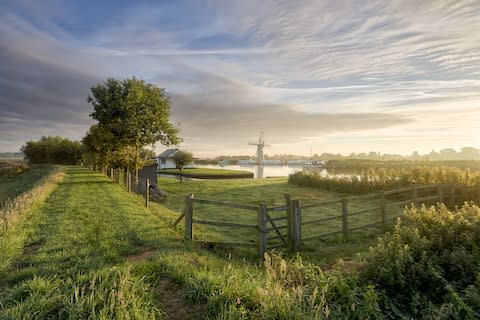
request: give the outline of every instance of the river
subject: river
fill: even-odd
[[[287,166],[289,165],[228,165],[222,166],[218,165],[200,165],[197,167],[217,169],[234,170],[240,170],[252,172],[254,174],[254,178],[284,177],[288,177],[288,175],[294,173],[303,169],[302,165],[293,166],[293,165]],[[322,174],[327,175],[327,171],[322,169]]]

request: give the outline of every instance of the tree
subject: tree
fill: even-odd
[[[30,163],[40,163],[63,164],[78,164],[81,160],[81,144],[77,141],[72,141],[68,139],[57,136],[55,137],[47,136],[49,137],[43,137],[38,141],[28,141],[22,146],[21,150]]]
[[[181,171],[182,171],[184,167],[193,161],[193,157],[192,153],[185,151],[180,151],[180,150],[176,152],[173,157],[177,168],[178,169]]]
[[[120,159],[122,154],[127,157],[127,161],[137,173],[146,160],[142,156],[142,152],[145,147],[159,142],[165,145],[177,144],[182,140],[177,137],[178,129],[170,123],[170,101],[164,90],[134,77],[120,81],[109,77],[105,83],[91,87],[92,96],[88,96],[88,102],[92,104],[95,110],[89,115],[98,122],[99,130],[108,132],[110,139],[108,149],[103,155],[115,155]],[[102,148],[108,147],[100,143]]]
[[[93,165],[94,169],[102,169],[108,166],[115,167],[114,158],[114,153],[115,148],[113,139],[113,135],[105,128],[98,125],[99,124],[95,124],[90,127],[88,132],[82,140],[84,147],[84,156],[88,162],[89,162]]]

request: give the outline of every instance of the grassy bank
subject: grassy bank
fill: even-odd
[[[249,172],[250,171],[236,170],[213,169],[211,168],[190,168],[181,170],[175,169],[163,169],[158,171],[159,174],[164,174],[181,176],[199,179],[228,179],[249,178],[253,178],[253,173]]]
[[[0,204],[0,233],[12,227],[18,220],[25,219],[32,206],[39,204],[55,189],[59,181],[63,180],[63,171],[61,167],[52,167],[50,171],[46,171],[44,176],[40,179],[34,180],[27,190],[26,185],[22,185],[22,192],[13,197],[7,199]]]
[[[9,177],[16,176],[25,172],[29,170],[29,166],[24,162],[20,160],[14,160],[16,159],[10,160],[0,159],[0,177]]]
[[[0,208],[7,199],[11,199],[24,192],[28,190],[38,181],[53,171],[54,167],[50,165],[32,165],[29,170],[18,175],[0,176]]]

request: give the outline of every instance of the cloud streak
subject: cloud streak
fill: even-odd
[[[441,136],[447,145],[458,148],[469,140],[476,147],[480,147],[471,136],[480,133],[480,32],[480,4],[476,1],[371,1],[364,3],[353,1],[218,1],[198,2],[120,3],[112,10],[97,2],[82,4],[51,1],[41,5],[26,0],[5,2],[0,5],[0,144],[0,151],[15,151],[26,139],[34,139],[52,132],[79,139],[91,123],[88,115],[92,108],[85,102],[91,86],[110,77],[124,78],[134,75],[166,88],[172,99],[173,119],[181,125],[186,147],[198,154],[214,154],[219,147],[225,153],[235,153],[239,146],[264,131],[271,143],[278,143],[285,151],[309,149],[306,144],[313,144],[330,152],[340,150],[336,138],[343,137],[345,153],[359,146],[358,137],[363,137],[365,148],[382,151],[396,144],[409,148],[402,140],[400,132],[422,129],[426,132],[415,137],[416,143],[428,149],[429,137],[440,129],[452,132]],[[382,137],[373,139],[372,130]],[[449,119],[459,123],[448,124]]]

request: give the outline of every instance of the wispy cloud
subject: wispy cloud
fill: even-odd
[[[0,96],[1,150],[11,150],[28,139],[54,132],[76,138],[81,137],[91,122],[88,117],[90,106],[86,103],[89,87],[111,76],[122,78],[134,75],[165,87],[172,96],[174,119],[180,123],[186,146],[198,154],[214,153],[219,147],[226,153],[236,152],[238,146],[262,131],[285,152],[308,149],[306,144],[347,152],[361,146],[370,150],[386,150],[393,145],[402,146],[398,152],[410,152],[413,145],[444,144],[456,147],[468,142],[473,146],[480,147],[472,136],[480,132],[480,21],[480,4],[475,0],[447,1],[345,1],[208,1],[119,3],[113,9],[100,2],[83,3],[52,1],[48,4],[22,0],[0,4]],[[424,130],[422,134],[401,136],[419,129]],[[438,134],[440,128],[449,134]]]

